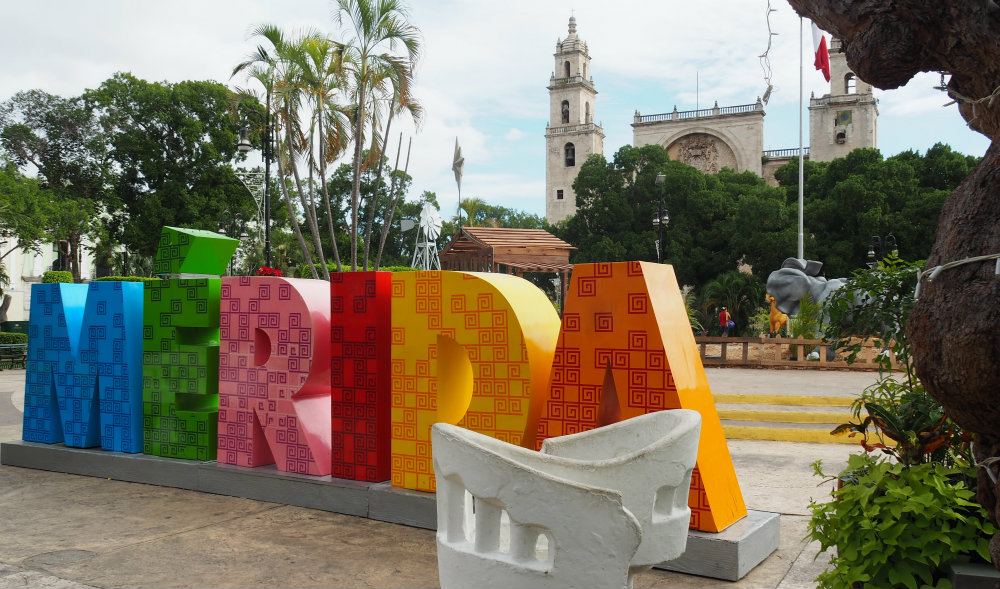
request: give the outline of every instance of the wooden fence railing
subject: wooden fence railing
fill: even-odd
[[[829,369],[871,371],[878,369],[878,359],[881,354],[890,354],[893,368],[897,367],[896,360],[891,351],[876,346],[870,342],[864,343],[856,361],[852,364],[848,364],[845,359],[848,354],[842,350],[831,351],[830,344],[821,340],[812,340],[779,337],[773,338],[760,337],[754,338],[728,337],[696,337],[700,355],[704,366],[757,367],[776,367],[814,369]]]

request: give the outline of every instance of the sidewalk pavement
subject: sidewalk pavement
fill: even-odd
[[[438,586],[434,531],[415,528],[303,508],[155,486],[12,467],[0,465],[0,588],[40,587],[58,589],[97,587],[340,587],[402,588]],[[809,499],[823,500],[831,489],[812,474],[811,463],[821,458],[827,471],[837,471],[856,446],[731,439],[729,446],[748,508],[782,514],[780,548],[737,583],[657,570],[642,573],[635,581],[636,588],[756,588],[801,589],[815,587],[813,580],[825,565],[825,554],[814,560],[819,546],[805,541]],[[706,370],[715,393],[853,395],[875,380],[875,374],[826,371],[784,371],[722,368]],[[0,371],[0,441],[20,440],[24,370]]]

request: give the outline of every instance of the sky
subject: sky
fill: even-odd
[[[425,190],[436,192],[446,218],[455,208],[458,194],[451,166],[456,137],[466,158],[461,195],[545,216],[545,129],[549,114],[548,81],[554,69],[555,42],[566,37],[569,16],[576,16],[579,37],[588,44],[597,96],[594,117],[605,131],[605,156],[610,157],[622,146],[631,143],[633,113],[653,114],[679,110],[748,104],[763,94],[767,84],[759,56],[769,47],[768,8],[773,35],[768,53],[774,90],[765,111],[764,149],[795,148],[799,140],[799,18],[783,0],[713,0],[698,2],[619,0],[509,0],[503,3],[478,0],[408,0],[410,22],[422,31],[422,54],[416,68],[414,94],[425,110],[418,128],[408,121],[394,127],[404,132],[404,145],[412,136],[411,199]],[[329,0],[172,0],[166,3],[143,0],[37,0],[4,3],[5,34],[0,37],[0,101],[19,91],[37,88],[61,96],[76,96],[122,71],[150,81],[214,80],[234,88],[248,84],[244,78],[230,78],[233,66],[244,59],[257,45],[249,32],[260,24],[274,24],[290,32],[313,29],[344,40],[332,17],[335,4]],[[910,149],[922,152],[939,141],[961,152],[981,156],[989,145],[986,137],[969,130],[945,94],[936,89],[940,76],[922,73],[901,89],[875,92],[879,108],[878,146],[886,156]],[[805,98],[829,92],[829,85],[813,67],[808,20],[805,24]],[[387,152],[394,158],[397,132]],[[808,115],[806,110],[804,140],[808,146]]]

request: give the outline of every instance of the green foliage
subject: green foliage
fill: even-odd
[[[746,335],[750,337],[757,337],[769,334],[770,330],[770,312],[768,307],[760,307],[757,312],[749,317],[746,330]]]
[[[119,73],[84,95],[84,99],[107,133],[108,157],[118,170],[110,182],[114,192],[113,213],[108,223],[110,235],[132,252],[150,256],[156,253],[161,227],[166,226],[187,227],[217,231],[221,222],[240,217],[250,220],[256,213],[256,206],[249,192],[238,179],[230,163],[240,156],[236,148],[239,122],[228,111],[235,100],[229,89],[215,82],[189,81],[173,83],[145,81],[127,73]]]
[[[821,589],[851,589],[865,587],[950,587],[945,568],[947,563],[971,554],[989,561],[988,538],[995,530],[982,507],[974,502],[975,494],[969,487],[975,476],[975,468],[928,463],[912,466],[878,460],[869,455],[851,455],[848,460],[847,469],[838,476],[842,488],[833,491],[831,502],[811,504],[812,516],[809,523],[809,539],[820,542],[822,552],[834,548],[830,567],[816,579]],[[818,474],[824,476],[818,462],[814,466]]]
[[[946,197],[966,177],[980,160],[953,151],[946,145],[937,143],[923,155],[910,150],[885,159],[877,149],[856,149],[844,157],[828,162],[805,162],[805,233],[807,237],[805,248],[811,258],[823,261],[827,277],[848,276],[856,269],[864,266],[872,236],[893,233],[902,252],[910,259],[922,259],[928,257],[942,206]],[[798,180],[798,159],[794,158],[776,171],[775,176],[790,202],[797,202]]]
[[[378,271],[399,272],[404,272],[419,271],[419,269],[407,266],[397,265],[399,266],[381,266]],[[300,278],[311,278],[312,274],[307,267],[301,266],[295,269],[295,277]],[[331,273],[337,272],[336,268],[328,264],[328,268]],[[344,266],[341,271],[344,272],[350,272],[352,271],[349,267]],[[359,267],[356,271],[360,272],[365,270]],[[316,270],[319,270],[318,265]]]
[[[609,162],[599,155],[592,155],[581,167],[573,187],[576,194],[577,213],[553,229],[558,236],[578,248],[571,258],[572,262],[657,261],[656,243],[660,234],[651,221],[659,212],[661,194],[670,220],[664,231],[665,261],[673,265],[680,284],[702,285],[723,272],[736,269],[741,263],[750,265],[755,275],[762,280],[795,248],[794,207],[788,204],[782,190],[771,187],[753,173],[736,173],[726,169],[716,174],[707,175],[681,162],[670,161],[665,149],[657,144],[640,147],[623,146]],[[655,185],[655,177],[662,172],[667,180],[662,188]]]
[[[0,239],[14,245],[16,249],[40,251],[40,243],[48,237],[47,198],[36,179],[25,177],[12,162],[0,162],[0,202]],[[11,246],[7,245],[0,253],[1,260]],[[6,284],[3,274],[0,278],[0,284]],[[4,270],[0,267],[0,274]]]
[[[862,342],[872,341],[878,346],[890,349],[898,362],[905,369],[907,380],[912,382],[915,377],[906,325],[913,306],[917,273],[921,265],[901,260],[897,255],[890,255],[871,270],[867,268],[855,271],[842,289],[838,289],[825,303],[825,311],[829,319],[828,338],[832,339],[839,348],[850,352],[846,360],[853,364],[862,347]],[[891,370],[889,355],[881,355],[879,368],[884,372]]]
[[[0,332],[0,344],[26,344],[28,341],[28,334],[24,333]]]
[[[886,376],[868,388],[852,403],[853,421],[838,426],[832,433],[850,432],[851,437],[860,436],[860,443],[868,453],[879,450],[904,465],[914,465],[924,463],[935,463],[950,465],[961,463],[961,457],[969,452],[969,438],[961,429],[947,418],[940,403],[930,396],[918,381],[912,384]]]
[[[43,275],[41,283],[74,283],[72,272],[66,271],[46,271]]]
[[[881,356],[879,381],[866,389],[852,405],[853,419],[833,430],[858,437],[867,454],[850,457],[847,469],[838,476],[843,484],[829,503],[811,505],[810,537],[821,542],[822,549],[837,548],[829,569],[819,576],[820,587],[948,587],[943,566],[958,557],[973,554],[988,560],[988,536],[996,532],[981,507],[973,502],[976,470],[969,466],[971,453],[967,436],[946,417],[940,404],[927,393],[914,372],[906,326],[913,304],[917,266],[890,256],[873,269],[855,272],[844,287],[826,301],[825,312],[829,320],[826,336],[848,352],[848,361],[854,363],[863,341],[873,341],[885,350]],[[891,350],[903,369],[900,380],[893,374],[888,356]],[[875,450],[889,456],[892,460],[876,458]]]
[[[476,227],[496,227],[530,229],[544,229],[545,221],[539,216],[522,211],[489,203],[477,197],[462,198],[460,205],[463,214],[462,225]]]
[[[144,283],[162,280],[158,277],[132,276],[106,276],[104,277],[96,278],[92,281],[112,281],[135,282],[140,282]]]
[[[401,170],[393,169],[387,158],[383,158],[383,165],[386,169],[381,182],[376,182],[376,170],[371,166],[362,170],[360,181],[361,201],[359,211],[359,224],[367,227],[369,218],[369,206],[374,194],[375,206],[372,222],[372,237],[377,247],[388,211],[391,188],[390,182],[395,179],[398,203],[393,213],[393,220],[387,232],[385,248],[381,262],[392,264],[407,261],[404,251],[408,247],[412,248],[413,233],[403,234],[398,220],[405,217],[416,218],[425,202],[439,209],[434,193],[424,193],[414,202],[405,202],[405,197],[412,183],[412,177]],[[352,168],[350,164],[343,164],[336,168],[327,183],[327,191],[330,196],[338,251],[345,252],[350,251],[350,228],[348,223],[352,185]],[[327,232],[323,232],[322,241],[325,253],[332,257],[332,246]],[[318,216],[321,227],[327,227],[325,211],[318,211]],[[374,264],[374,256],[370,256],[370,269]],[[364,154],[366,160],[371,156],[367,150]],[[330,266],[332,271],[336,264]]]
[[[695,305],[695,297],[693,291],[684,291],[682,295],[685,306],[688,319],[692,329],[695,335],[699,335],[703,333],[705,329],[699,317],[698,310]]]
[[[725,306],[736,325],[735,330],[730,332],[733,336],[737,333],[745,334],[751,318],[760,310],[766,289],[765,285],[757,276],[734,270],[722,273],[722,274],[705,284],[701,291],[702,307],[708,319],[717,318],[721,311],[721,307]],[[711,325],[718,326],[717,320]]]
[[[32,244],[38,236],[47,241],[59,242],[61,255],[66,257],[68,266],[78,281],[81,275],[78,260],[84,236],[95,236],[101,217],[95,214],[108,199],[107,183],[110,173],[105,137],[92,112],[81,98],[63,98],[38,90],[19,92],[0,105],[0,145],[13,163],[22,170],[35,169],[39,176],[37,198],[26,218],[30,233],[24,240]],[[26,210],[13,210],[15,214],[25,215]],[[45,232],[41,237],[36,232],[40,229]]]
[[[823,305],[814,302],[810,294],[806,293],[800,301],[799,309],[799,313],[795,315],[789,316],[787,326],[789,335],[794,338],[815,339],[819,339],[823,325]]]
[[[846,359],[849,363],[855,362],[864,342],[872,341],[883,351],[879,356],[880,379],[866,390],[852,403],[853,419],[837,427],[833,433],[850,432],[850,436],[859,436],[860,443],[868,452],[881,451],[905,465],[933,462],[949,465],[956,463],[968,447],[968,438],[961,429],[947,418],[940,404],[927,393],[916,375],[906,325],[914,303],[914,292],[919,265],[901,260],[892,254],[874,268],[856,271],[843,288],[835,292],[826,302],[825,311],[829,319],[827,337],[839,348],[848,352]],[[892,373],[892,356],[902,369],[901,380]]]

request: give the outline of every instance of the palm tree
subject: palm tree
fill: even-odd
[[[743,327],[747,325],[748,319],[762,304],[765,288],[764,284],[754,275],[732,270],[721,274],[711,281],[705,284],[702,290],[702,308],[710,318],[708,310],[714,308],[716,312],[725,305],[731,316],[737,321],[737,325]]]
[[[349,25],[353,38],[346,43],[343,50],[343,68],[352,85],[353,107],[352,119],[354,147],[351,205],[351,269],[357,270],[358,218],[362,157],[366,128],[371,118],[373,134],[377,134],[377,122],[373,114],[375,101],[379,95],[386,95],[389,88],[403,98],[402,102],[408,102],[413,70],[420,53],[419,30],[407,22],[408,13],[400,0],[337,0],[335,18],[339,26]],[[392,54],[399,44],[407,51],[405,57]]]
[[[487,227],[499,227],[501,223],[495,218],[487,217],[489,204],[478,197],[470,197],[463,200],[458,207],[466,213],[466,225],[472,227],[477,225]],[[459,217],[455,219],[459,224],[462,218]]]
[[[302,40],[301,63],[301,84],[313,103],[312,126],[317,130],[318,140],[309,149],[310,156],[314,156],[320,184],[326,215],[329,235],[337,270],[343,271],[336,240],[334,223],[327,183],[326,164],[335,160],[345,151],[349,138],[349,132],[346,128],[345,109],[334,100],[343,83],[342,57],[343,44],[318,36],[311,36]]]
[[[287,177],[286,173],[289,163],[295,166],[293,145],[282,144],[280,129],[294,123],[297,117],[288,117],[289,88],[293,86],[292,82],[296,73],[286,57],[290,45],[283,31],[274,25],[261,25],[254,30],[254,36],[262,38],[269,44],[270,48],[261,45],[243,62],[234,67],[232,76],[245,72],[249,80],[256,80],[267,90],[263,106],[271,112],[273,122],[276,160],[278,171],[279,185],[294,232],[306,262],[311,269],[314,278],[318,278],[312,257],[299,224],[297,215],[288,193]],[[238,89],[240,94],[250,96],[260,102],[260,97],[248,89]]]

